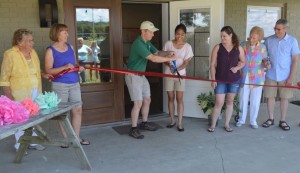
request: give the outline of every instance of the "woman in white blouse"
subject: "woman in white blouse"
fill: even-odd
[[[176,67],[175,67],[181,76],[186,76],[186,68],[189,63],[190,59],[194,56],[192,48],[190,44],[186,42],[186,27],[182,24],[178,24],[175,29],[175,39],[166,42],[164,46],[164,51],[174,51],[177,58],[175,62],[166,63],[165,74],[172,74],[177,75],[174,70],[174,63]],[[176,97],[177,106],[177,110],[178,120],[177,130],[181,132],[185,130],[182,125],[182,120],[184,107],[183,100],[183,95],[185,88],[185,80],[176,78],[164,78],[165,88],[167,92],[168,98],[168,104],[170,119],[170,124],[167,125],[167,128],[171,128],[175,126],[176,122],[174,118],[175,108],[174,101]]]

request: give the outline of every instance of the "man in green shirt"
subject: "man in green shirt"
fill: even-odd
[[[154,47],[150,41],[154,35],[154,32],[159,30],[154,26],[152,22],[148,21],[142,22],[140,27],[141,33],[132,44],[127,66],[128,70],[131,70],[145,72],[148,60],[149,60],[155,63],[160,63],[169,62],[175,60],[174,52],[159,51]],[[147,123],[148,116],[151,99],[150,86],[148,81],[145,76],[141,75],[129,74],[125,74],[125,80],[131,99],[134,103],[131,113],[131,119],[132,127],[129,133],[130,136],[137,139],[143,139],[144,137],[140,132],[137,126],[138,119],[139,113],[141,110],[142,118],[142,122],[139,127],[141,129],[153,131],[157,129]]]

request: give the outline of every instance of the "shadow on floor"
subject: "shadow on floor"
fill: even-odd
[[[126,136],[129,132],[131,127],[131,125],[124,125],[120,126],[116,126],[111,128],[116,131],[119,135],[125,135],[126,133]],[[162,129],[163,127],[158,124],[154,122],[148,122],[149,124],[157,128],[158,129]]]

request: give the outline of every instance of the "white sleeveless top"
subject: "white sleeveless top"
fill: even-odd
[[[184,60],[190,59],[194,56],[192,48],[190,44],[189,43],[185,43],[185,45],[180,49],[175,48],[173,45],[172,41],[167,41],[164,46],[163,50],[166,51],[174,51],[175,53],[176,58],[177,56],[176,62],[176,66],[178,67],[183,64]],[[166,67],[164,73],[167,74],[172,74],[169,67]],[[183,69],[179,71],[180,75],[186,75],[186,69]]]

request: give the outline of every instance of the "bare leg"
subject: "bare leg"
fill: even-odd
[[[175,97],[174,95],[174,91],[167,91],[168,97],[168,106],[170,118],[170,124],[174,124],[175,122],[174,116],[175,112],[174,97]]]
[[[229,125],[231,117],[232,117],[233,109],[233,104],[234,98],[236,94],[234,93],[228,93],[226,96],[226,105],[225,120],[225,128],[230,128],[230,125]]]
[[[89,71],[90,73],[90,80],[92,80],[92,76],[93,70],[90,69]],[[90,67],[93,68],[93,64],[91,64]]]
[[[143,102],[142,100],[136,100],[138,101],[134,101],[134,103],[131,113],[131,119],[132,127],[137,127],[138,118],[140,110],[142,106]]]
[[[282,98],[281,97],[280,103],[281,115],[281,119],[279,120],[284,121],[285,121],[285,120],[287,113],[288,103],[288,99]]]
[[[99,74],[98,73],[100,72],[96,71],[95,70],[96,78],[97,80],[99,78]],[[97,69],[97,62],[95,66]]]
[[[290,128],[289,126],[285,121],[286,116],[287,112],[288,104],[288,99],[284,98],[281,98],[280,102],[281,118],[280,116],[279,128],[280,126],[283,130],[287,131],[291,129]]]
[[[82,117],[82,107],[77,107],[79,108],[73,108],[72,111],[71,123],[74,131],[79,141],[81,141],[80,134],[81,123]],[[58,124],[64,138],[67,138],[67,135],[65,131],[61,122],[58,123]]]
[[[82,116],[82,107],[80,107],[72,109],[72,118],[71,123],[74,130],[78,138],[81,139],[80,136],[80,131]]]
[[[212,116],[212,120],[210,128],[215,128],[217,119],[218,119],[219,114],[220,116],[221,109],[224,103],[225,95],[226,94],[216,94],[216,100],[215,105],[213,109]]]
[[[184,108],[183,97],[183,91],[176,91],[176,96],[177,106],[178,122],[178,126],[181,130],[182,128],[182,121]]]
[[[151,101],[151,97],[149,96],[147,96],[143,98],[142,107],[141,106],[142,121],[145,122],[148,120],[149,110]]]
[[[274,114],[272,113],[274,113],[275,99],[276,98],[268,98],[267,103],[269,118],[270,119],[274,119]]]

